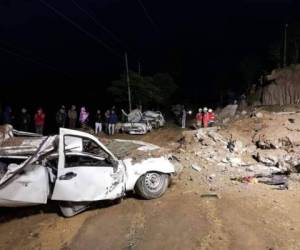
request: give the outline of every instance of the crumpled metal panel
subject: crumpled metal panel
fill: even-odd
[[[12,168],[8,167],[8,169],[7,171],[0,181],[0,189],[3,184],[4,184],[11,178],[15,175],[20,173],[26,166],[30,165],[36,161],[39,160],[40,157],[50,152],[54,149],[54,145],[53,143],[56,138],[56,136],[49,136],[51,137],[46,137],[37,150],[33,155],[22,163]]]
[[[22,174],[14,176],[14,177],[8,184],[1,187],[0,190],[0,206],[4,206],[11,207],[31,205],[38,204],[46,204],[49,193],[49,185],[48,174],[47,169],[42,166],[38,165],[32,165],[27,167],[25,171]]]

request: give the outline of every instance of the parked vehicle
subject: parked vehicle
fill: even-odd
[[[165,125],[165,121],[164,117],[160,111],[146,111],[143,113],[138,109],[134,109],[136,110],[132,110],[128,115],[124,110],[122,110],[123,114],[127,117],[127,122],[122,124],[122,129],[121,127],[122,132],[125,132],[131,134],[145,134],[151,131],[153,127],[154,128],[159,128],[164,126]]]
[[[158,198],[165,193],[169,184],[171,174],[175,171],[174,166],[165,156],[149,157],[149,151],[159,149],[154,145],[136,141],[128,141],[116,140],[105,146],[93,135],[80,131],[61,128],[59,135],[44,137],[33,137],[33,135],[15,131],[14,132],[22,137],[10,136],[0,142],[0,207],[16,207],[46,204],[48,200],[56,200],[64,216],[69,217],[85,210],[96,201],[117,199],[125,196],[127,191],[134,191],[143,198],[148,199]],[[133,157],[135,150],[140,151],[137,158]],[[146,153],[141,157],[141,151]],[[114,150],[114,153],[110,149]]]
[[[146,121],[143,120],[143,116],[142,112],[138,109],[134,109],[136,110],[132,110],[128,115],[124,110],[122,110],[123,114],[127,117],[127,122],[123,123],[121,129],[121,131],[126,133],[133,134],[146,134],[146,133],[151,131],[152,129],[152,127],[150,123]]]
[[[164,117],[160,111],[145,111],[142,116],[142,120],[149,122],[152,126],[152,127],[157,128],[163,127],[165,125],[165,121]]]

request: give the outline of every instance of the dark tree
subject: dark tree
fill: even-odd
[[[172,78],[169,74],[161,73],[157,74],[153,76],[141,76],[136,73],[131,71],[129,74],[130,79],[130,83],[132,102],[133,105],[139,105],[151,107],[155,107],[164,105],[169,104],[172,96],[176,90],[177,86],[174,82]],[[122,105],[127,105],[128,101],[128,91],[127,86],[126,77],[123,73],[120,79],[112,82],[111,86],[107,89],[114,99],[115,103]]]

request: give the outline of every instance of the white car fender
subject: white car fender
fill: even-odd
[[[175,169],[172,163],[165,157],[161,157],[157,158],[149,158],[136,163],[132,163],[132,159],[124,159],[123,161],[126,167],[126,174],[127,178],[126,183],[126,191],[129,191],[134,189],[136,183],[140,176],[141,176],[148,172],[158,172],[170,174],[175,172]]]

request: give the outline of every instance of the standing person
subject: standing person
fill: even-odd
[[[0,102],[0,125],[2,122],[3,117],[2,110],[2,106]]]
[[[42,109],[43,108],[39,108],[36,113],[34,117],[35,127],[36,133],[43,135],[45,120],[45,114]]]
[[[26,108],[22,108],[21,111],[19,123],[19,126],[22,131],[29,131],[29,127],[31,118],[29,113],[27,112]]]
[[[102,118],[101,111],[99,110],[97,110],[95,117],[95,132],[96,136],[97,134],[102,132]]]
[[[111,111],[107,110],[104,115],[105,117],[105,131],[108,135],[109,131],[109,129],[108,126],[109,128],[108,123],[109,125],[110,112]]]
[[[109,126],[108,124],[109,135],[114,135],[115,131],[115,126],[117,122],[118,119],[116,114],[114,110],[112,110],[110,115],[109,118]]]
[[[215,115],[212,109],[209,109],[208,112],[209,121],[208,122],[208,126],[211,127],[214,125],[215,121]]]
[[[196,126],[199,128],[203,127],[202,126],[202,118],[203,120],[202,108],[199,108],[198,110],[198,114],[197,112],[195,119],[196,117]]]
[[[185,108],[184,105],[182,110],[181,117],[181,122],[182,128],[185,128],[186,126],[186,117],[187,113]]]
[[[76,128],[77,114],[76,107],[77,106],[73,105],[72,104],[71,109],[68,110],[69,126],[70,129],[74,129]]]
[[[61,107],[56,114],[56,121],[58,129],[61,127],[64,128],[65,126],[66,119],[66,115],[65,106],[61,106]]]
[[[12,110],[10,106],[6,106],[3,113],[3,124],[11,124],[12,126]]]
[[[206,128],[208,127],[209,117],[209,115],[207,111],[208,111],[206,107],[202,110],[204,111],[203,116],[203,127]]]
[[[81,125],[82,128],[85,128],[88,122],[89,114],[86,110],[85,107],[82,107],[80,112],[79,121]]]

